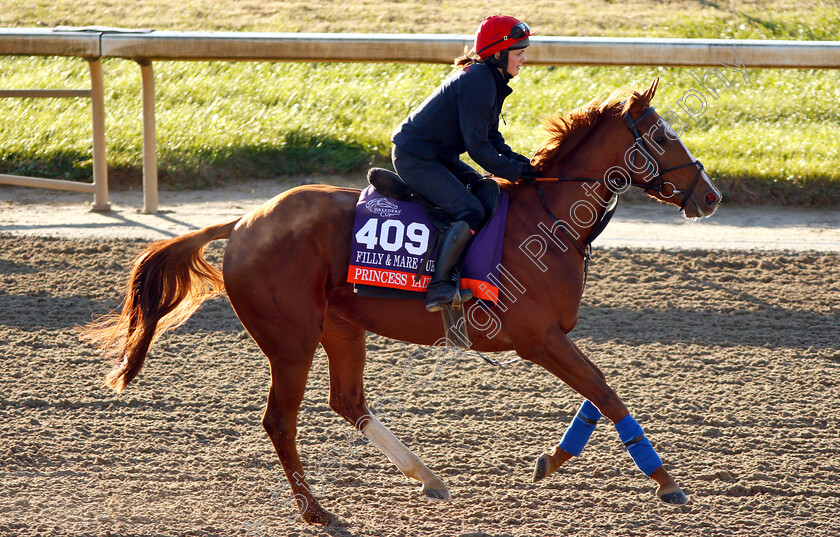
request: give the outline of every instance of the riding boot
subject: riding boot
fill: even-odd
[[[452,303],[455,299],[460,271],[456,270],[464,250],[472,235],[469,225],[465,221],[459,220],[451,224],[443,233],[441,248],[436,262],[434,274],[427,288],[426,297],[426,309],[430,312],[435,312]],[[472,292],[468,290],[462,290],[459,303],[472,299]]]

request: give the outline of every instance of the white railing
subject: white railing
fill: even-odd
[[[109,211],[105,133],[104,86],[102,68],[100,62],[100,49],[98,36],[84,32],[56,32],[44,30],[22,29],[0,29],[0,55],[78,56],[88,61],[91,81],[91,89],[45,89],[0,90],[0,98],[90,98],[92,105],[93,173],[93,183],[83,183],[70,181],[11,175],[0,175],[0,184],[7,184],[94,193],[93,211]]]
[[[0,55],[72,56],[87,59],[91,73],[91,90],[5,90],[0,97],[92,97],[94,171],[93,184],[0,175],[0,183],[78,190],[94,193],[94,210],[107,210],[107,170],[105,162],[104,114],[100,58],[123,58],[137,61],[141,70],[143,113],[143,163],[144,211],[157,211],[157,176],[153,60],[185,61],[287,61],[448,63],[472,44],[472,35],[345,34],[217,32],[174,32],[91,27],[46,29],[34,28],[0,29]],[[726,49],[735,45],[746,68],[840,68],[840,43],[802,41],[675,39],[615,38],[533,36],[528,63],[540,65],[600,65],[717,66],[722,57],[732,58]]]

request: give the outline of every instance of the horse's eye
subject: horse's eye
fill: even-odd
[[[664,137],[660,137],[654,138],[654,142],[661,146],[666,144],[667,140],[667,138],[663,136]]]

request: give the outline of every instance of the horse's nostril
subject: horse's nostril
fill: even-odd
[[[710,192],[706,194],[705,199],[706,203],[711,206],[715,204],[718,200],[717,196],[712,192]]]

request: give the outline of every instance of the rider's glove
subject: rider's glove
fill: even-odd
[[[538,176],[538,172],[528,163],[526,164],[526,168],[522,173],[516,183],[531,183],[535,182]]]

